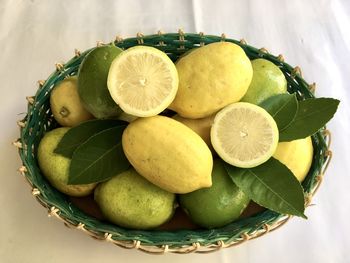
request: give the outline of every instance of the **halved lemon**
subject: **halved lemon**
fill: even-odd
[[[211,140],[213,147],[220,157],[226,162],[234,166],[244,168],[251,168],[259,165],[267,161],[274,153],[278,145],[279,135],[278,129],[276,123],[270,114],[261,107],[249,103],[239,102],[227,106],[216,114],[211,130]]]
[[[156,48],[144,46],[138,46],[128,49],[116,57],[112,63],[109,71],[107,83],[110,94],[113,99],[126,113],[140,117],[147,117],[157,115],[169,106],[174,99],[178,88],[178,76],[176,68],[174,64],[166,54]]]

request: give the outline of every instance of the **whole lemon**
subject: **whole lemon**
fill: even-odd
[[[54,153],[54,151],[60,141],[69,128],[64,127],[55,129],[46,133],[42,139],[39,144],[37,155],[40,168],[43,174],[48,180],[51,184],[54,187],[61,192],[71,196],[84,196],[90,194],[93,190],[96,184],[72,185],[68,185],[69,168],[71,160],[61,155]]]
[[[282,71],[273,63],[265,59],[256,59],[251,62],[253,69],[253,77],[248,89],[241,101],[250,103],[255,104],[259,104],[266,99],[274,95],[285,93],[287,92],[287,82],[285,77]]]
[[[201,189],[187,194],[179,195],[179,201],[180,205],[194,222],[200,226],[207,228],[214,228],[223,226],[237,219],[242,213],[249,203],[250,199],[232,182],[224,167],[224,162],[220,159],[214,160],[214,165],[212,175],[212,186],[209,188]]]
[[[137,173],[133,168],[122,173],[103,183],[99,184],[94,193],[95,200],[98,204],[102,212],[108,220],[120,226],[136,229],[147,229],[154,228],[166,222],[172,217],[174,210],[175,195],[164,190],[152,184]]]
[[[126,157],[138,173],[154,184],[169,192],[176,193],[187,193],[202,188],[211,186],[211,175],[213,160],[211,151],[201,137],[192,130],[183,124],[171,118],[157,115],[152,117],[140,118],[130,123],[124,131],[122,137],[122,146]]]
[[[277,159],[288,167],[293,173],[297,179],[301,182],[305,179],[312,164],[313,156],[313,146],[312,142],[311,137],[306,137],[308,138],[300,139],[288,142],[280,142],[277,147],[277,149],[273,156],[273,157]]]
[[[216,42],[196,49],[181,58],[176,62],[179,78],[179,85],[177,95],[169,108],[175,111],[183,117],[196,119],[206,117],[216,112],[227,105],[238,101],[243,97],[247,90],[252,78],[253,72],[251,62],[241,47],[235,44],[227,42]]]
[[[57,84],[52,91],[50,97],[50,105],[53,115],[55,119],[60,125],[69,127],[77,125],[82,122],[93,118],[92,114],[87,111],[82,104],[78,94],[77,87],[77,77],[73,76],[65,79]]]
[[[214,151],[211,144],[210,134],[210,130],[213,123],[214,122],[215,114],[209,116],[204,118],[196,119],[192,119],[181,117],[180,115],[176,114],[176,115],[172,117],[174,119],[182,123],[193,130],[195,132],[204,140],[213,153]]]

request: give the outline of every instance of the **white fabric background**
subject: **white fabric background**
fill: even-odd
[[[350,62],[350,2],[343,0],[282,1],[278,0],[248,1],[192,0],[163,1],[121,0],[87,1],[0,0],[0,86],[1,92],[0,109],[0,168],[0,262],[125,262],[203,262],[349,262],[345,251],[350,248],[350,228],[348,222],[350,215],[349,181],[350,161],[348,152],[350,132],[350,91],[349,86]],[[34,94],[37,88],[36,81],[47,77],[54,69],[54,63],[67,61],[73,55],[74,48],[83,50],[95,45],[97,40],[112,41],[117,34],[124,37],[133,36],[138,32],[149,34],[161,29],[166,32],[175,32],[180,27],[186,32],[204,32],[210,34],[220,34],[224,32],[231,38],[245,38],[249,44],[259,47],[265,47],[274,54],[282,53],[291,65],[300,65],[307,81],[317,83],[317,95],[342,99],[339,110],[329,125],[333,135],[332,149],[334,157],[320,190],[313,200],[314,205],[306,210],[308,221],[296,218],[277,231],[239,246],[206,255],[176,255],[152,256],[133,250],[124,250],[107,243],[95,241],[79,231],[68,230],[59,220],[47,218],[45,210],[34,200],[25,181],[16,171],[21,164],[15,148],[10,143],[18,137],[16,122],[26,110],[25,96]]]

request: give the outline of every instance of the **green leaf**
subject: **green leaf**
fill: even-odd
[[[268,161],[254,168],[239,168],[226,164],[225,167],[229,175],[235,184],[247,195],[255,202],[262,206],[279,213],[299,216],[305,218],[304,211],[305,210],[304,203],[304,196],[302,187],[291,171],[284,165],[274,158],[270,158]]]
[[[76,149],[79,146],[93,135],[107,129],[118,126],[122,126],[125,127],[128,123],[123,121],[117,120],[92,120],[84,122],[79,125],[72,128],[65,134],[59,143],[54,151],[55,153],[60,154],[66,157],[71,158],[73,155],[73,153]]]
[[[275,120],[279,130],[280,131],[286,128],[294,119],[297,113],[298,107],[298,102],[295,94],[279,94],[269,98],[265,100],[259,105],[267,111]]]
[[[128,169],[130,164],[124,154],[121,143],[122,133],[126,126],[118,126],[100,132],[94,135],[76,149],[72,157],[69,174],[68,183],[71,184],[85,184],[103,181],[120,173]]]
[[[337,110],[339,104],[339,100],[334,99],[330,98],[313,98],[311,99],[307,99],[299,102],[299,106],[297,114],[293,121],[282,131],[280,131],[280,136],[279,141],[290,141],[298,139],[305,138],[317,132],[320,128],[324,127],[327,122],[332,118]]]

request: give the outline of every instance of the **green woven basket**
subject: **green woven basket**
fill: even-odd
[[[248,218],[241,219],[223,227],[211,230],[187,230],[165,231],[157,230],[145,231],[125,229],[109,223],[101,221],[83,212],[73,204],[68,197],[55,190],[43,177],[37,163],[36,154],[38,145],[45,132],[58,126],[51,114],[49,102],[50,92],[55,84],[68,76],[77,74],[79,66],[89,49],[82,53],[76,50],[74,57],[65,64],[56,63],[56,70],[44,81],[39,81],[39,88],[35,96],[27,97],[28,105],[28,112],[24,119],[17,122],[20,127],[20,138],[13,143],[18,148],[23,164],[18,170],[28,181],[32,189],[33,196],[48,210],[49,216],[54,216],[63,221],[67,226],[79,229],[96,239],[108,241],[125,248],[136,248],[145,252],[158,254],[166,252],[183,253],[195,252],[202,253],[211,252],[219,249],[236,245],[253,238],[258,237],[283,225],[291,217],[266,210]],[[225,41],[240,45],[251,59],[260,58],[268,59],[281,68],[287,80],[289,92],[296,92],[299,100],[306,98],[314,97],[313,92],[316,84],[309,85],[301,76],[301,72],[299,67],[294,68],[285,63],[282,55],[276,56],[269,54],[265,48],[258,49],[248,45],[244,40],[239,41],[232,39],[226,38],[224,34],[220,36],[205,35],[201,33],[197,34],[185,34],[181,30],[177,33],[159,34],[144,36],[140,33],[134,38],[122,39],[117,37],[113,44],[119,47],[125,49],[138,45],[146,45],[155,47],[167,53],[173,61],[188,50],[214,42]],[[303,183],[306,205],[309,204],[320,183],[331,158],[331,153],[329,149],[330,133],[324,128],[313,136],[314,155],[312,167],[307,177]]]

